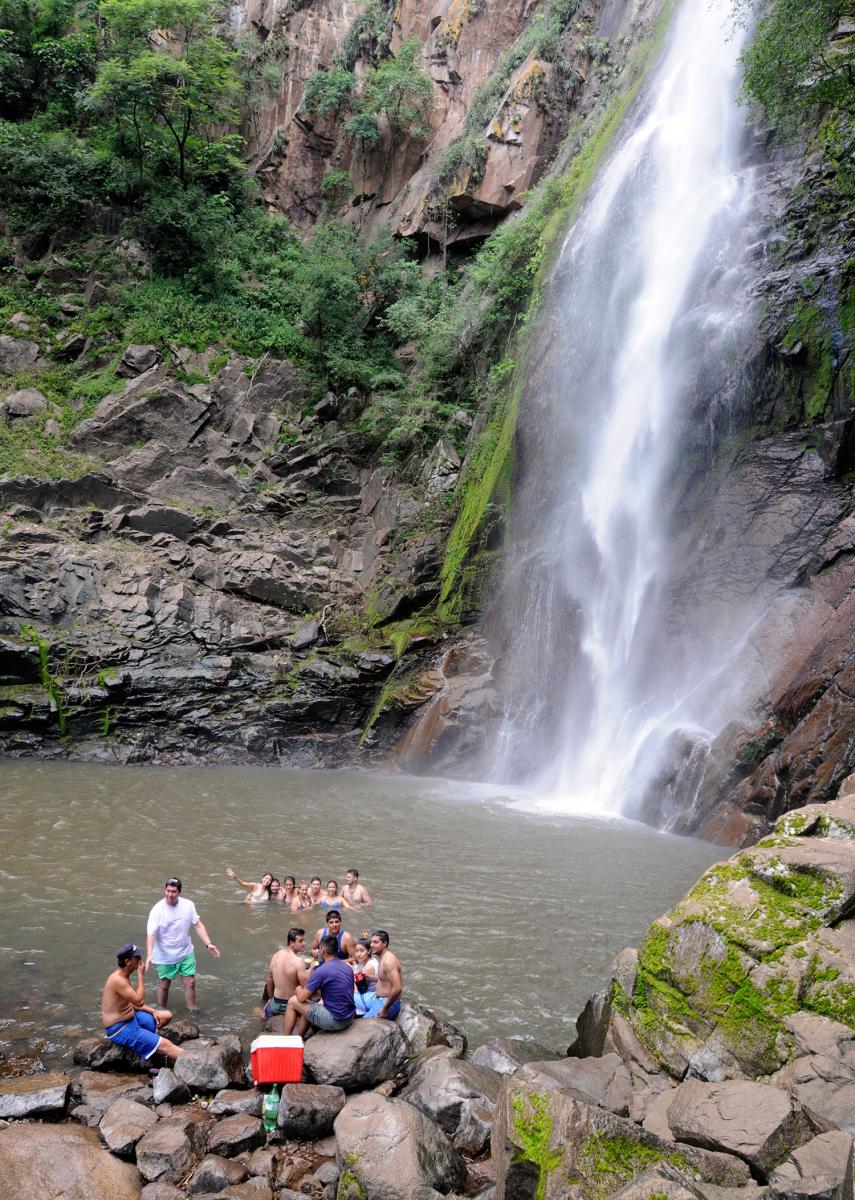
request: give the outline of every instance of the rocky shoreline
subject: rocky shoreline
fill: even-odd
[[[189,1021],[173,1022],[173,1033],[186,1047],[174,1070],[165,1068],[152,1080],[111,1042],[95,1037],[78,1044],[70,1069],[0,1079],[0,1200],[30,1195],[156,1200],[217,1196],[234,1200],[434,1200],[439,1196],[477,1196],[487,1200],[749,1200],[852,1200],[855,1121],[855,809],[854,775],[836,802],[789,812],[761,844],[711,868],[671,912],[653,923],[639,949],[620,952],[607,989],[591,998],[577,1023],[577,1037],[565,1053],[523,1038],[494,1040],[469,1052],[464,1035],[431,1012],[406,1001],[397,1021],[360,1021],[343,1033],[314,1035],[305,1045],[304,1082],[283,1087],[276,1131],[266,1134],[260,1117],[262,1093],[254,1088],[238,1037],[205,1039]]]

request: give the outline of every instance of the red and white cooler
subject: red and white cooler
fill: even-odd
[[[251,1065],[254,1084],[298,1083],[302,1080],[303,1060],[303,1039],[299,1036],[262,1034],[251,1043]]]

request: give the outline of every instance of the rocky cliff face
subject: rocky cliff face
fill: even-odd
[[[491,572],[500,544],[499,471],[478,473],[482,446],[497,436],[494,412],[456,414],[468,432],[465,461],[444,438],[404,477],[361,441],[357,419],[369,398],[354,392],[317,398],[292,366],[269,355],[250,361],[214,345],[203,353],[160,345],[127,347],[116,389],[73,431],[50,478],[7,477],[0,482],[2,524],[0,749],[9,754],[74,753],[127,760],[262,761],[325,765],[378,760],[449,774],[483,771],[487,729],[500,718],[499,666],[478,619],[489,609]],[[762,202],[756,217],[758,323],[755,341],[722,381],[703,381],[680,482],[683,535],[730,579],[748,549],[777,596],[754,636],[755,678],[766,681],[752,717],[726,730],[711,751],[695,806],[680,817],[677,828],[729,843],[753,841],[790,807],[831,797],[855,763],[855,682],[852,675],[853,300],[850,196],[815,149],[781,148],[760,134],[756,152]],[[365,233],[381,225],[414,239],[426,256],[471,247],[524,204],[524,193],[548,170],[578,172],[577,204],[590,166],[581,129],[590,114],[620,112],[622,66],[659,11],[657,4],[446,2],[356,6],[344,0],[248,2],[233,14],[257,71],[257,86],[245,113],[245,130],[265,203],[307,229],[333,207]],[[8,265],[57,304],[49,320],[16,313],[0,335],[2,417],[13,431],[44,420],[48,402],[38,387],[38,373],[93,352],[70,327],[81,305],[108,302],[113,279],[52,253]],[[363,146],[343,129],[345,113],[306,111],[308,81],[346,66],[358,81],[411,37],[419,39],[432,93],[427,132],[405,136],[380,115],[378,142]],[[462,513],[473,544],[442,565],[451,520]],[[456,606],[436,603],[451,560],[463,581]],[[709,603],[688,573],[673,601],[684,607]],[[698,747],[689,743],[676,754],[675,776],[697,764]],[[645,816],[658,823],[672,779],[664,779]],[[480,524],[468,518],[468,498],[483,489]],[[137,246],[123,245],[123,260],[146,266]],[[334,200],[324,181],[339,179]]]
[[[503,218],[523,205],[525,191],[540,180],[566,133],[584,87],[594,97],[611,75],[605,34],[630,36],[647,21],[657,5],[591,2],[565,5],[566,17],[561,30],[561,70],[544,56],[550,52],[530,32],[548,13],[548,4],[532,0],[508,4],[495,0],[441,0],[432,6],[416,0],[381,6],[366,20],[364,7],[342,0],[305,4],[284,0],[249,0],[234,10],[238,27],[260,41],[259,55],[286,63],[282,83],[263,88],[245,122],[254,164],[266,203],[304,227],[312,224],[325,205],[324,180],[330,171],[347,173],[340,213],[363,229],[385,225],[397,235],[416,238],[425,252],[483,239]],[[380,45],[389,45],[394,54],[411,37],[424,46],[419,58],[430,79],[431,96],[426,130],[404,138],[382,118],[379,141],[363,148],[345,132],[343,111],[313,113],[304,104],[306,85],[318,72],[327,73],[344,64],[363,77]],[[468,134],[475,158],[462,154],[455,166],[443,157]]]

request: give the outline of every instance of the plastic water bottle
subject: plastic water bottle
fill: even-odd
[[[266,1095],[263,1104],[262,1109],[263,1125],[265,1130],[269,1132],[275,1131],[277,1126],[277,1122],[280,1098],[280,1089],[278,1085],[274,1085]]]

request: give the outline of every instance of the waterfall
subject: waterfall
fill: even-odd
[[[733,387],[732,366],[747,329],[751,168],[746,165],[744,120],[736,101],[741,33],[720,0],[683,0],[665,50],[625,133],[565,241],[547,293],[522,395],[518,435],[518,471],[504,575],[491,626],[501,647],[499,677],[507,711],[490,768],[494,775],[532,784],[539,808],[638,814],[654,781],[668,771],[675,805],[692,802],[674,781],[674,758],[688,762],[686,789],[698,791],[698,752],[733,714],[740,694],[746,638],[758,613],[758,597],[716,595],[715,580],[707,580],[708,600],[695,611],[674,611],[682,581],[699,568],[696,548],[685,544],[686,514],[692,503],[691,476],[700,469],[689,431]]]

